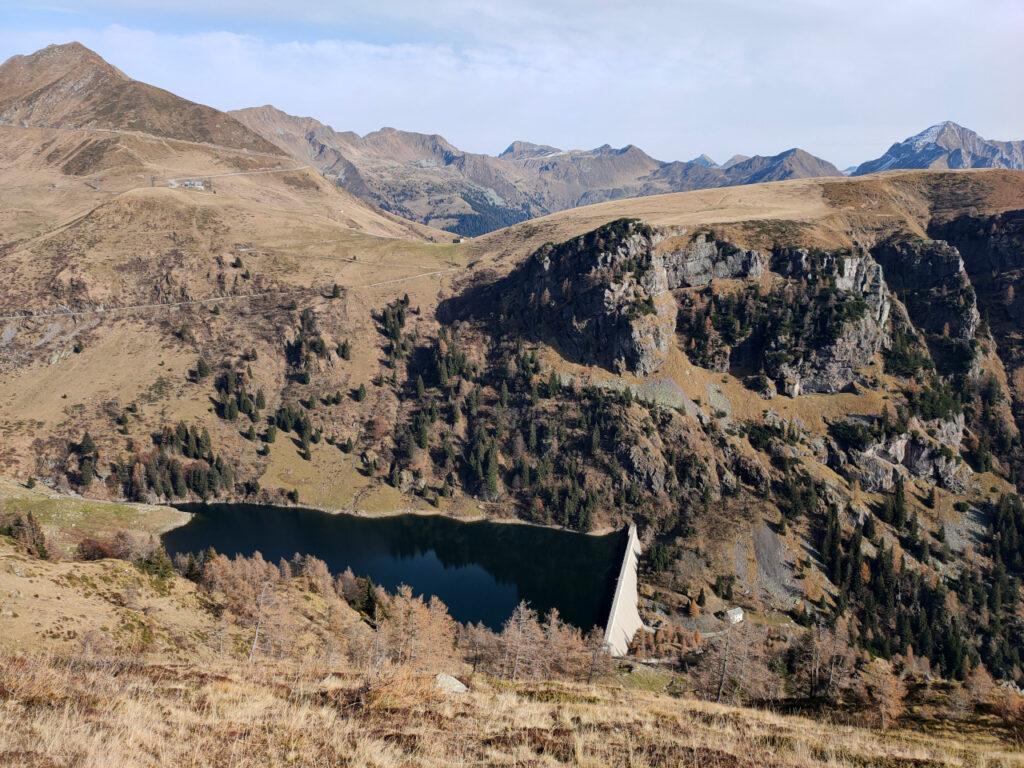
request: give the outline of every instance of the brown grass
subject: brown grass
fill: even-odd
[[[131,664],[110,659],[6,654],[0,657],[0,764],[7,766],[253,766],[564,766],[820,766],[1022,766],[1024,758],[993,742],[968,744],[956,738],[890,730],[886,733],[609,687],[560,684],[495,684],[477,678],[468,694],[441,694],[426,677],[402,670],[372,681],[354,672],[326,664],[236,663],[199,668],[185,665]]]

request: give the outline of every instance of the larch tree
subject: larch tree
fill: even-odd
[[[881,728],[885,730],[905,711],[904,701],[907,694],[907,689],[903,680],[893,669],[891,663],[877,658],[869,664],[861,673],[861,679],[865,687],[868,699],[878,712]]]

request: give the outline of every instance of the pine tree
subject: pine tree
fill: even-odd
[[[78,447],[77,451],[79,455],[84,457],[95,456],[97,452],[96,444],[87,430],[83,435]]]
[[[497,498],[499,493],[499,473],[498,462],[497,447],[493,442],[487,454],[487,460],[485,474],[485,483],[486,495],[488,499],[493,500]]]
[[[907,510],[904,483],[902,477],[898,477],[896,481],[893,497],[893,512],[892,525],[898,529],[902,528],[906,521]]]
[[[365,585],[358,609],[372,620],[376,620],[378,609],[378,601],[377,590],[371,578],[366,578]]]
[[[548,397],[552,398],[558,395],[560,391],[560,384],[558,376],[553,370],[549,377],[547,387]]]
[[[80,485],[87,488],[93,481],[95,474],[95,459],[90,455],[80,459],[79,464]]]
[[[174,459],[171,463],[171,483],[174,496],[179,497],[184,497],[187,493],[187,487],[185,475],[183,467],[180,461]]]
[[[841,584],[841,530],[837,513],[834,508],[830,508],[825,534],[822,546],[822,559],[830,579],[836,585]]]

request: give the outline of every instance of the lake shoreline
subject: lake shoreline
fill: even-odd
[[[438,596],[460,623],[481,621],[497,631],[522,599],[542,614],[555,607],[566,620],[584,630],[605,625],[621,561],[621,531],[593,535],[511,519],[493,520],[482,515],[470,520],[434,513],[400,513],[366,515],[325,511],[311,507],[217,502],[184,504],[174,508],[188,514],[189,522],[160,537],[170,556],[201,552],[211,548],[230,557],[260,554],[269,562],[292,558],[297,552],[321,559],[334,575],[349,569],[391,592],[406,583],[418,594]]]
[[[190,516],[160,533],[164,533],[187,524],[193,513],[181,508],[187,506],[212,506],[234,504],[273,508],[281,508],[316,511],[331,515],[347,515],[353,517],[367,519],[382,519],[406,515],[413,515],[423,517],[436,517],[468,524],[485,522],[506,525],[521,525],[547,530],[560,531],[588,536],[601,537],[621,531],[623,528],[604,527],[584,532],[557,525],[546,525],[510,516],[492,517],[482,511],[472,516],[461,516],[440,510],[427,510],[420,508],[393,508],[388,510],[376,511],[333,508],[310,504],[282,502],[268,503],[253,502],[242,499],[216,499],[216,500],[153,505],[172,509]]]

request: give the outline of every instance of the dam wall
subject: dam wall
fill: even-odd
[[[631,523],[628,529],[626,546],[614,592],[610,611],[605,631],[604,642],[613,656],[620,657],[626,655],[631,640],[636,631],[644,626],[638,611],[638,587],[637,572],[639,556],[641,552],[636,526]]]

